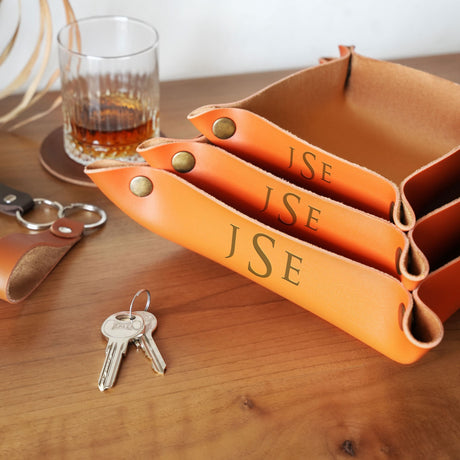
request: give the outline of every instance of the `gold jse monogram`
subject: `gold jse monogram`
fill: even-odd
[[[301,169],[300,172],[301,177],[308,180],[313,180],[316,176],[319,171],[321,175],[320,180],[327,183],[331,183],[332,173],[332,165],[328,164],[323,161],[318,161],[316,154],[308,151],[306,151],[301,154],[302,156],[302,161],[306,167],[306,169]],[[294,161],[294,156],[298,154],[293,147],[290,147],[290,153],[289,164],[288,168],[292,168]]]
[[[281,214],[278,214],[278,221],[286,225],[294,225],[297,221],[297,214],[296,209],[300,206],[306,206],[302,201],[300,196],[290,192],[291,193],[285,193],[282,198],[284,207],[289,214],[289,219],[282,218]],[[310,205],[306,205],[307,210],[305,222],[304,226],[314,231],[318,230],[319,217],[321,210]],[[265,212],[269,208],[270,201],[274,188],[266,186],[267,190],[266,198],[264,206],[261,212]]]
[[[251,244],[255,252],[255,258],[249,258],[247,268],[249,272],[258,277],[263,278],[267,278],[271,276],[273,272],[273,267],[269,255],[262,247],[262,244],[276,251],[276,240],[272,237],[264,233],[260,232],[253,235]],[[282,279],[298,287],[300,282],[299,278],[301,270],[302,258],[288,251],[284,251],[284,261],[281,279]],[[224,258],[232,258],[237,250],[237,234],[240,227],[230,224],[232,228],[232,235],[230,253]],[[262,261],[262,269],[257,269],[253,267],[260,265]]]

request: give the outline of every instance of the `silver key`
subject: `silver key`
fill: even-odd
[[[105,320],[101,328],[102,334],[107,338],[108,342],[106,349],[106,356],[98,382],[98,386],[101,391],[111,388],[114,384],[119,370],[122,358],[126,353],[129,342],[143,335],[145,327],[143,318],[139,315],[128,312],[120,312],[112,315]]]
[[[137,311],[133,314],[141,316],[145,326],[144,334],[138,338],[133,340],[137,347],[141,347],[145,354],[152,362],[152,367],[153,371],[159,374],[164,374],[166,369],[166,364],[158,348],[153,339],[153,333],[157,327],[157,319],[150,311]]]

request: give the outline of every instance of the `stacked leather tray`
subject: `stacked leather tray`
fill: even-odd
[[[390,358],[401,363],[413,363],[442,340],[444,321],[458,309],[460,302],[460,100],[459,85],[407,67],[366,58],[343,46],[339,59],[323,59],[318,66],[300,71],[246,98],[235,102],[198,108],[188,117],[203,135],[189,140],[158,138],[148,140],[138,147],[147,164],[130,164],[107,160],[93,163],[85,170],[98,187],[131,218],[158,234],[234,270],[334,324]]]

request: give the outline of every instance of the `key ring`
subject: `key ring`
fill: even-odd
[[[100,218],[99,220],[93,223],[84,224],[84,229],[86,230],[96,228],[103,225],[107,219],[107,215],[105,211],[98,207],[94,205],[82,203],[70,203],[72,204],[62,207],[62,205],[58,212],[58,218],[67,217],[67,212],[69,211],[82,210],[98,214]]]
[[[107,215],[105,211],[95,205],[82,203],[75,203],[65,206],[58,202],[42,198],[33,198],[29,195],[23,192],[18,191],[0,183],[0,212],[10,215],[15,215],[18,222],[30,230],[42,230],[50,228],[54,224],[56,220],[48,222],[32,222],[24,218],[24,214],[34,208],[41,206],[48,206],[57,210],[57,219],[67,217],[68,213],[76,210],[85,211],[97,214],[100,219],[92,223],[87,223],[83,225],[84,230],[93,229],[103,225],[107,220]]]
[[[16,219],[23,225],[27,228],[31,230],[41,230],[46,229],[52,226],[55,221],[40,223],[36,223],[26,220],[23,216],[21,211],[17,209],[16,214]],[[33,198],[34,206],[39,205],[37,206],[43,205],[54,208],[58,210],[58,216],[63,211],[64,207],[58,202],[45,199],[41,198]]]
[[[150,292],[146,289],[140,289],[133,297],[130,305],[129,314],[130,318],[132,318],[132,311],[135,299],[144,292],[147,294],[147,301],[145,306],[144,311],[147,311],[150,305],[151,297]]]
[[[84,224],[84,229],[87,230],[96,228],[103,225],[107,220],[107,215],[105,211],[94,205],[82,203],[72,203],[64,207],[61,203],[41,198],[33,198],[34,207],[43,205],[57,209],[57,217],[60,218],[67,217],[68,211],[82,210],[98,214],[100,218],[97,222]],[[16,212],[16,217],[19,223],[31,230],[43,230],[52,226],[55,221],[39,223],[32,222],[27,220],[23,217],[23,213],[18,209]]]

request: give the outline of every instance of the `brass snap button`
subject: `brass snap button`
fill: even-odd
[[[174,170],[181,173],[185,173],[190,171],[194,168],[195,164],[195,159],[193,155],[189,152],[185,151],[181,151],[176,153],[173,157],[171,161]]]
[[[131,180],[130,185],[130,191],[135,195],[139,197],[144,197],[150,195],[153,190],[153,184],[150,179],[144,176],[136,176]]]
[[[227,139],[233,136],[236,130],[236,125],[232,119],[225,117],[223,117],[218,119],[213,123],[212,130],[215,136],[221,139]]]

